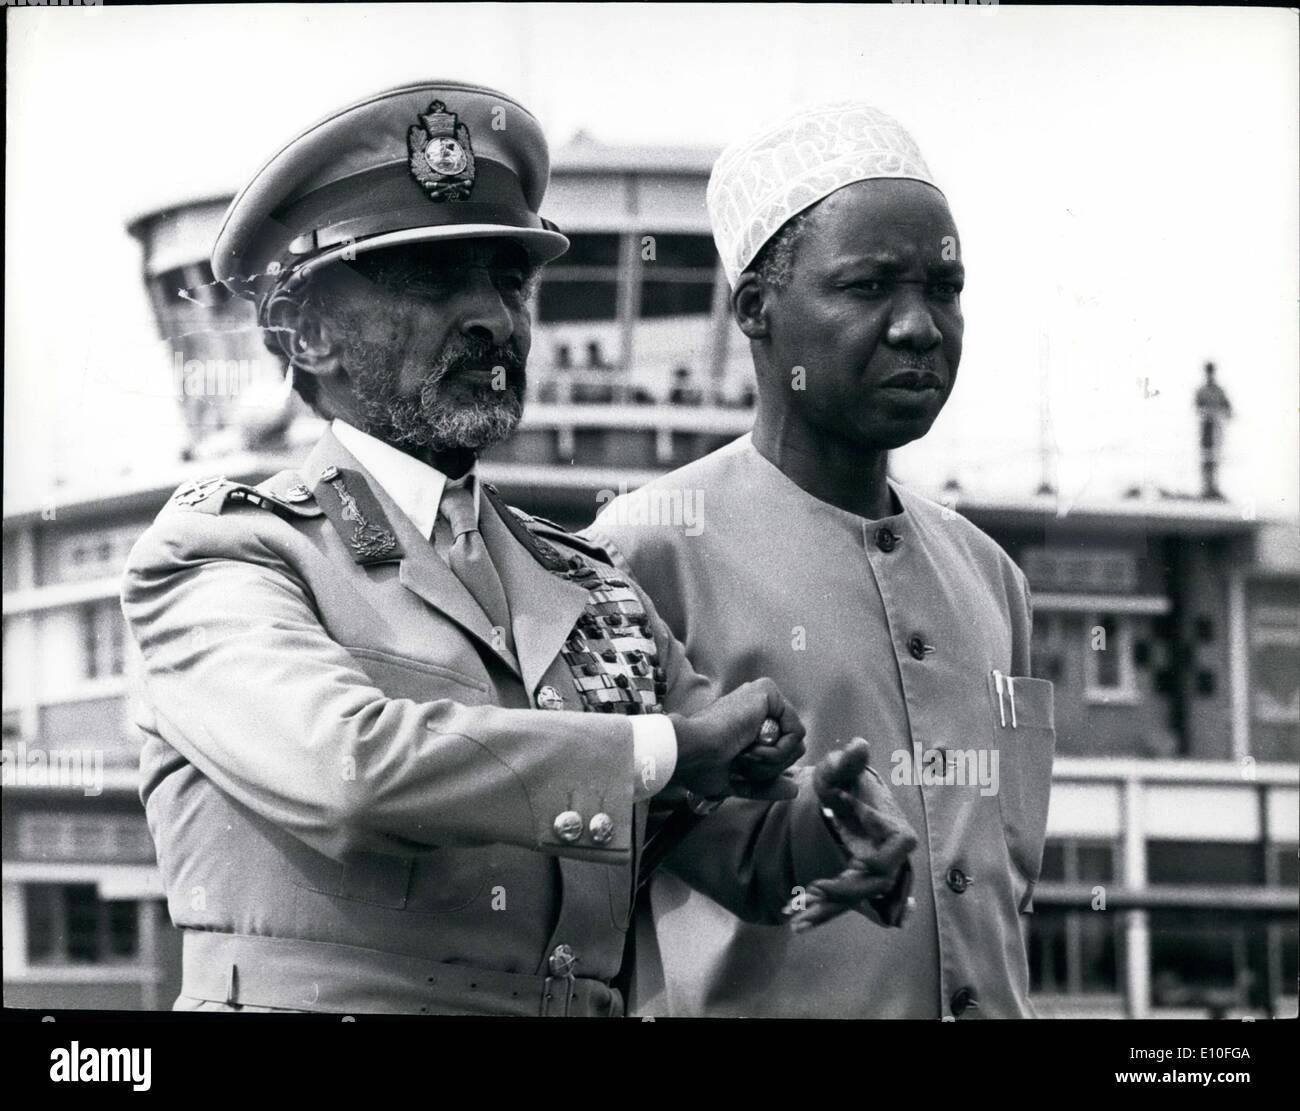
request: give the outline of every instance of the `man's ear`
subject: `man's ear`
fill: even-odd
[[[266,311],[267,327],[275,332],[287,359],[294,369],[321,378],[327,378],[338,374],[342,367],[341,352],[333,322],[319,310],[312,300],[284,292],[273,294]]]
[[[768,337],[767,304],[768,292],[754,273],[747,271],[740,275],[731,295],[731,305],[733,316],[744,335],[751,339],[764,339]]]

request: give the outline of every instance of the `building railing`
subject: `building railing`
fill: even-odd
[[[1300,836],[1300,765],[1227,761],[1060,758],[1053,768],[1053,802],[1048,825],[1048,841],[1074,839],[1118,846],[1119,872],[1107,882],[1039,882],[1034,894],[1035,911],[1056,910],[1081,914],[1112,911],[1120,917],[1120,995],[1126,1017],[1145,1018],[1162,1009],[1153,1004],[1151,915],[1168,912],[1215,913],[1248,921],[1269,932],[1268,946],[1276,946],[1276,931],[1295,921],[1300,910],[1300,892],[1281,883],[1270,864],[1273,851],[1294,851]],[[1236,877],[1207,877],[1208,883],[1151,883],[1148,846],[1154,841],[1233,843],[1253,847],[1265,881],[1257,885],[1232,882]],[[1211,989],[1186,992],[1192,1012],[1218,1014],[1247,1009],[1238,992]]]
[[[1034,900],[1036,908],[1059,907],[1067,909],[1090,910],[1096,903],[1098,886],[1104,886],[1106,909],[1119,911],[1136,910],[1215,910],[1242,911],[1263,917],[1295,919],[1300,912],[1300,891],[1278,886],[1174,884],[1149,886],[1134,889],[1108,884],[1066,883],[1042,882],[1035,889]]]

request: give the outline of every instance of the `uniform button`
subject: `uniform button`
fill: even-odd
[[[875,534],[875,540],[879,549],[884,552],[892,552],[900,542],[900,538],[888,527],[880,527]]]
[[[554,832],[560,840],[570,843],[576,842],[581,836],[584,824],[582,817],[577,811],[568,810],[559,814],[555,819],[553,825]]]
[[[964,893],[973,881],[960,869],[960,868],[952,867],[947,871],[946,878],[947,886],[955,893],[959,894]]]
[[[297,483],[288,488],[284,494],[284,499],[290,502],[299,503],[310,500],[312,496],[309,488],[305,484]]]
[[[577,962],[577,956],[568,944],[560,944],[553,951],[548,960],[548,966],[552,976],[567,977],[572,974]]]
[[[602,812],[594,815],[589,824],[589,830],[593,841],[598,844],[605,844],[613,837],[615,825],[613,819],[607,814]]]
[[[564,706],[564,698],[553,686],[543,686],[537,693],[536,700],[538,707],[545,710],[561,710]]]
[[[952,1013],[956,1016],[961,1016],[967,1009],[978,1009],[978,1004],[974,989],[966,986],[957,990],[950,999]]]
[[[320,472],[320,481],[327,482],[332,482],[339,477],[340,473],[338,468],[333,465],[329,465]]]
[[[908,648],[911,655],[918,660],[923,660],[928,651],[932,649],[927,645],[919,634],[913,634],[908,641]]]

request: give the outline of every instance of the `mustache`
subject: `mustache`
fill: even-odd
[[[455,336],[448,340],[431,369],[427,384],[432,385],[451,375],[470,370],[490,371],[501,366],[511,378],[516,378],[525,368],[525,359],[516,340],[512,338],[504,344],[499,345],[478,336]]]
[[[938,358],[931,353],[901,352],[891,360],[892,368],[898,370],[909,370],[938,372]]]

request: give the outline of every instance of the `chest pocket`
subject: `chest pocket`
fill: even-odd
[[[1032,889],[1040,874],[1047,821],[1055,743],[1054,712],[1054,687],[1050,681],[1026,677],[1012,677],[995,670],[988,674],[988,698],[994,750],[998,752],[998,800],[1006,843],[1013,865]]]

